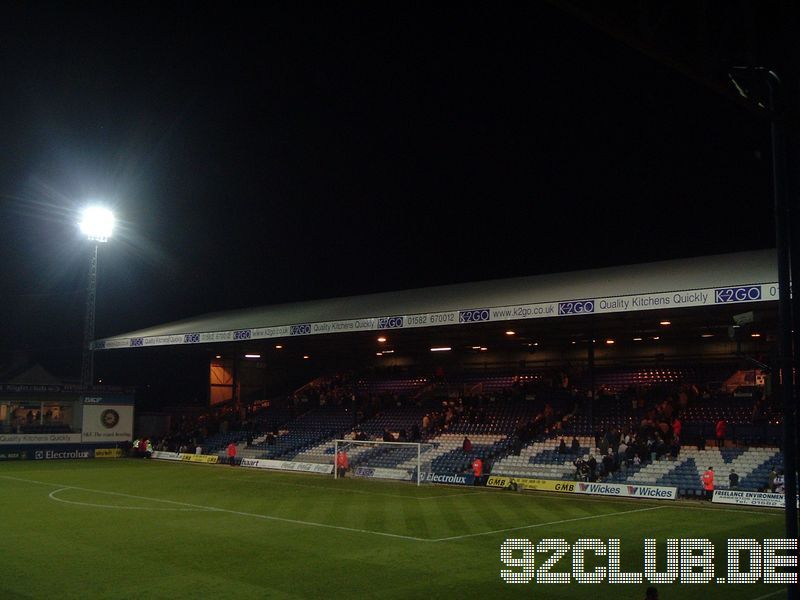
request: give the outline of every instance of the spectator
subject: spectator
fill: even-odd
[[[465,436],[462,445],[462,450],[466,453],[468,453],[472,451],[472,443],[467,436]]]
[[[628,446],[624,440],[622,441],[621,441],[618,447],[618,453],[620,457],[625,457],[626,454],[628,449]]]
[[[774,467],[769,474],[768,481],[767,491],[774,493],[776,485],[775,482],[777,477],[777,473]]]
[[[588,457],[587,464],[589,471],[588,476],[589,474],[589,481],[596,481],[597,461],[592,453]]]
[[[720,419],[716,424],[716,438],[718,447],[720,448],[724,447],[727,425],[725,419]]]
[[[573,465],[574,465],[576,469],[575,476],[576,480],[584,480],[585,474],[585,467],[586,463],[580,456],[573,461]]]
[[[605,474],[610,474],[615,470],[614,467],[615,460],[613,451],[609,450],[608,454],[602,458],[603,470]]]
[[[567,452],[567,447],[564,438],[562,437],[559,444],[558,449],[558,453],[561,454],[566,454]]]
[[[237,450],[236,446],[234,442],[230,442],[227,448],[228,465],[233,466],[235,465],[235,459]]]
[[[784,471],[780,470],[775,478],[774,485],[774,492],[780,494],[785,494],[785,484],[783,472]]]
[[[337,455],[336,459],[336,463],[337,473],[338,477],[345,477],[346,470],[349,470],[349,462],[347,454],[345,450],[340,450]]]
[[[480,481],[483,473],[483,462],[480,457],[476,457],[472,463],[472,467],[473,473],[475,477],[475,485],[480,485]]]
[[[670,447],[670,459],[673,461],[677,459],[680,451],[680,441],[679,437],[675,436],[672,441]]]
[[[386,442],[394,442],[395,438],[393,434],[386,428],[384,429],[383,437],[383,441]]]
[[[737,489],[739,484],[739,475],[732,468],[729,477],[729,489],[733,490]]]
[[[599,441],[598,448],[601,456],[605,456],[609,448],[609,442],[607,436],[604,435]]]
[[[574,436],[572,441],[571,444],[571,449],[572,453],[576,453],[577,454],[580,450],[580,444],[577,438],[577,437]]]
[[[710,501],[713,497],[714,487],[714,471],[712,466],[710,466],[704,473],[702,477],[702,481],[706,494],[706,499]]]
[[[672,429],[673,437],[680,437],[682,428],[682,421],[677,417],[673,419],[672,425]]]

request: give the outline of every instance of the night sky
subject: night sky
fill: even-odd
[[[440,8],[422,5],[295,7],[291,4],[254,9],[167,3],[122,9],[108,5],[66,9],[44,4],[0,8],[0,289],[2,304],[0,364],[18,350],[79,356],[89,247],[77,231],[78,208],[94,198],[113,206],[121,222],[117,236],[101,249],[97,313],[98,338],[205,312],[275,303],[771,247],[774,243],[768,123],[729,97],[718,93],[550,4]]]

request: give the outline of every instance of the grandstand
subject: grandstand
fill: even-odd
[[[599,480],[614,483],[674,486],[682,498],[702,496],[701,473],[711,465],[719,475],[719,489],[727,488],[727,474],[734,468],[740,478],[739,490],[763,491],[770,471],[784,467],[777,445],[780,426],[775,415],[768,411],[754,420],[754,398],[737,398],[716,384],[737,376],[735,363],[705,369],[667,368],[644,372],[640,369],[603,369],[604,381],[624,382],[613,389],[610,385],[594,405],[593,419],[586,414],[587,396],[576,388],[549,387],[545,382],[564,381],[545,371],[507,375],[487,374],[484,380],[474,374],[452,375],[447,384],[438,386],[434,392],[419,385],[434,380],[435,376],[412,378],[337,376],[335,386],[324,379],[315,379],[313,384],[339,400],[333,405],[312,394],[308,383],[289,395],[310,394],[318,404],[299,414],[279,404],[266,409],[246,428],[216,434],[200,442],[207,453],[223,456],[228,442],[238,443],[238,458],[267,459],[332,465],[335,439],[382,440],[388,431],[393,440],[426,442],[425,463],[429,471],[444,475],[465,473],[476,456],[484,460],[492,474],[573,481],[577,478],[575,458],[592,455],[601,460],[605,451],[597,446],[597,431],[641,430],[652,437],[657,427],[641,428],[641,420],[666,398],[675,412],[661,419],[666,425],[676,416],[682,421],[679,450],[674,458],[665,454],[654,461],[648,449],[639,465],[624,460],[613,472],[604,474]],[[416,463],[416,452],[405,448],[361,448],[352,451],[351,462],[356,466],[411,470]],[[714,448],[714,425],[723,418],[728,424],[728,447]],[[579,451],[557,452],[560,438],[577,439]],[[474,396],[454,395],[453,390],[473,390],[480,393]],[[469,437],[472,447],[467,453],[462,448],[463,438]],[[425,428],[423,422],[432,415],[440,421]],[[680,396],[690,392],[685,405],[679,405]],[[443,420],[448,409],[454,415],[450,421]],[[365,412],[359,408],[373,405],[379,408]],[[692,380],[703,372],[708,380]],[[380,403],[381,396],[392,401]]]
[[[400,578],[405,591],[409,578],[396,570],[400,560],[407,572],[425,571],[415,595],[429,595],[428,571],[444,553],[452,555],[437,576],[444,582],[433,595],[452,594],[452,573],[471,564],[484,595],[492,596],[497,578],[497,549],[510,536],[627,538],[626,553],[646,529],[671,537],[779,536],[781,519],[774,509],[730,509],[704,502],[701,475],[711,465],[717,474],[717,491],[727,491],[729,471],[736,470],[741,492],[760,492],[783,466],[780,413],[775,409],[771,368],[775,344],[774,265],[770,253],[758,252],[700,259],[320,301],[203,316],[96,341],[101,361],[130,357],[168,363],[174,352],[196,366],[209,400],[202,408],[166,414],[164,431],[148,433],[161,461],[121,461],[121,465],[49,472],[30,459],[1,482],[13,486],[45,516],[50,502],[70,510],[141,511],[148,519],[131,519],[133,528],[153,523],[152,536],[174,535],[190,551],[191,578],[232,556],[249,565],[254,555],[267,556],[282,568],[293,568],[285,551],[316,554],[316,568],[327,573],[341,556],[343,577],[372,581],[362,567]],[[343,482],[333,478],[336,447],[347,450],[350,467]],[[208,563],[193,563],[210,538],[221,550]],[[303,574],[300,596],[322,596],[328,593]],[[237,469],[206,464],[226,461],[228,444],[235,445]],[[752,324],[730,330],[734,314],[753,312]],[[597,483],[606,497],[581,496],[579,487]],[[420,567],[416,545],[439,544]],[[259,595],[246,587],[249,574],[240,578],[239,596]],[[729,290],[742,290],[747,301],[728,303]],[[642,489],[667,493],[655,499],[635,494]],[[373,558],[386,556],[391,565],[381,571]],[[482,459],[483,475],[475,476],[475,459]],[[429,484],[418,489],[395,479]],[[725,421],[725,435],[717,439],[718,423]],[[79,530],[96,531],[96,518]],[[761,493],[777,507],[782,498]],[[182,534],[206,531],[204,540]],[[159,522],[147,512],[175,518]],[[478,558],[474,544],[486,537]],[[409,447],[384,441],[413,442]]]

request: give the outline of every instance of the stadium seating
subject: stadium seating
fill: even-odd
[[[440,377],[427,376],[319,378],[295,392],[295,408],[300,397],[305,411],[293,418],[291,408],[271,408],[259,417],[260,431],[277,430],[275,437],[242,429],[218,434],[206,440],[204,446],[222,455],[228,442],[238,443],[238,456],[331,464],[335,439],[353,439],[357,431],[371,440],[380,440],[387,429],[397,437],[421,429],[422,417],[434,410],[442,414],[462,398],[465,411],[442,427],[420,431],[420,441],[426,442],[423,461],[432,471],[444,474],[464,472],[476,456],[485,459],[493,474],[569,480],[576,478],[575,457],[592,454],[600,461],[600,452],[595,446],[595,432],[615,427],[625,431],[638,428],[650,407],[669,396],[681,414],[683,443],[676,460],[647,461],[637,466],[627,465],[604,477],[604,481],[675,486],[681,495],[702,495],[701,474],[709,465],[715,467],[718,488],[726,488],[730,469],[735,469],[740,479],[740,489],[755,490],[764,488],[770,469],[782,467],[782,458],[776,446],[780,438],[780,418],[770,407],[753,423],[753,398],[735,398],[722,386],[736,368],[725,364],[598,369],[594,383],[604,390],[594,401],[590,417],[586,395],[558,387],[564,382],[552,373],[464,373]],[[416,464],[416,449],[381,446],[350,446],[348,452],[352,466],[412,469]],[[684,408],[677,407],[677,393],[681,384],[696,383],[718,390],[714,396],[696,397]],[[719,449],[704,446],[715,438],[715,423],[722,418],[728,423],[726,439],[740,446]],[[575,435],[581,448],[576,453],[558,454],[558,440],[563,436],[568,446]],[[546,404],[555,416],[546,427],[539,420]],[[538,424],[521,444],[517,435],[534,422]],[[472,441],[472,451],[464,453],[461,446],[465,435]],[[579,388],[584,383],[580,375],[573,380]],[[631,399],[646,398],[645,407]],[[353,404],[353,393],[361,401]]]

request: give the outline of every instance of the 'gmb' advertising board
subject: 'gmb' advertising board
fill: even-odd
[[[95,458],[120,458],[124,455],[120,448],[99,448],[94,450],[94,454]]]
[[[575,490],[576,482],[568,481],[525,478],[502,476],[490,476],[487,481],[486,485],[490,487],[509,488],[512,484],[516,484],[518,489],[541,491],[549,491],[565,493],[573,493]]]
[[[151,458],[163,460],[214,464],[218,463],[219,459],[218,455],[202,455],[187,453],[181,453],[161,451],[155,451],[151,453]]]

